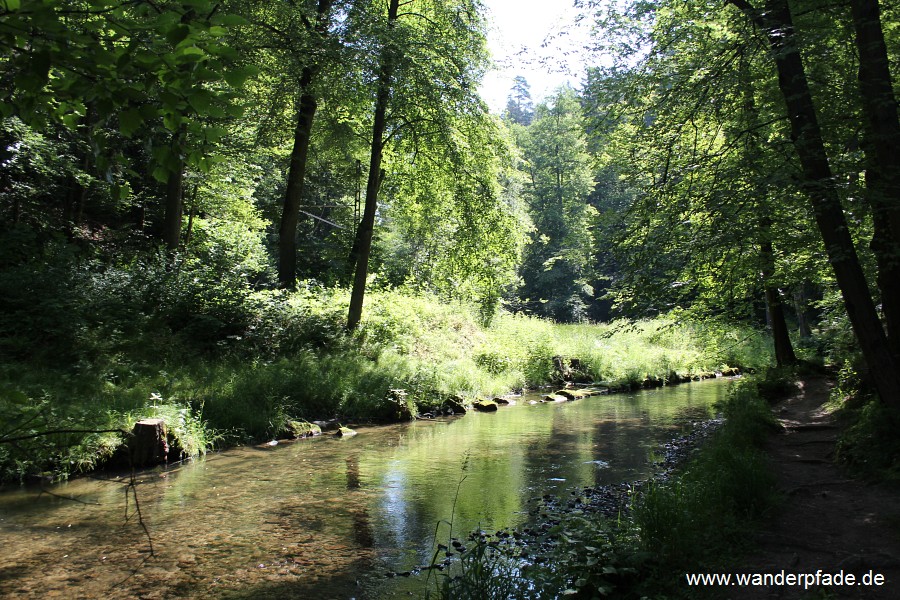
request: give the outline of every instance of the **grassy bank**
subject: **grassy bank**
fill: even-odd
[[[694,598],[697,590],[686,587],[684,573],[715,570],[742,549],[748,528],[776,502],[774,483],[760,442],[776,424],[754,381],[744,381],[737,385],[722,408],[726,421],[674,477],[649,482],[633,492],[629,509],[612,518],[575,508],[538,511],[545,526],[533,524],[528,529],[545,529],[544,533],[524,545],[518,532],[490,537],[475,536],[460,560],[458,573],[429,577],[429,593],[444,598],[556,598],[562,595],[578,598],[610,597],[623,598],[663,597]]]
[[[374,292],[368,296],[364,323],[353,335],[343,330],[348,291],[307,285],[295,292],[265,291],[234,298],[197,298],[182,289],[177,297],[194,298],[188,308],[128,287],[128,282],[102,281],[106,289],[81,291],[98,298],[76,298],[78,306],[92,306],[91,313],[73,312],[68,318],[41,324],[51,334],[30,348],[25,326],[19,336],[6,337],[4,350],[17,346],[0,365],[0,436],[7,439],[63,429],[129,429],[138,418],[163,416],[186,454],[202,453],[213,447],[271,439],[292,419],[392,420],[397,410],[387,400],[389,389],[404,388],[412,412],[431,410],[449,396],[477,397],[551,384],[560,379],[560,365],[582,378],[635,387],[648,378],[666,379],[733,366],[760,367],[770,359],[765,337],[750,329],[714,323],[681,322],[671,317],[636,323],[559,325],[533,318],[500,313],[487,328],[480,324],[477,308],[394,291]],[[69,434],[43,436],[0,445],[0,474],[6,481],[44,472],[58,477],[90,469],[113,452],[122,439],[117,433]]]

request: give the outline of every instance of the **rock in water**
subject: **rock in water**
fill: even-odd
[[[357,435],[357,432],[349,428],[345,427],[340,427],[334,435],[337,437],[351,437]]]
[[[390,389],[386,400],[390,407],[391,414],[392,419],[399,421],[410,421],[415,419],[415,415],[407,399],[407,391],[400,389]]]
[[[548,394],[542,397],[542,402],[552,403],[555,402],[565,402],[568,397],[561,394],[553,395]]]
[[[321,427],[316,424],[303,421],[299,421],[289,420],[286,425],[286,432],[290,438],[294,439],[311,437],[321,435],[322,431]]]
[[[498,406],[495,402],[489,401],[478,401],[473,404],[473,408],[478,411],[483,412],[493,412],[498,410]]]
[[[318,426],[321,431],[334,431],[338,429],[340,425],[337,419],[333,419],[325,421],[318,420],[312,422],[312,424]]]
[[[462,399],[456,396],[454,396],[449,398],[444,402],[443,406],[455,415],[461,414],[465,414],[467,410]]]

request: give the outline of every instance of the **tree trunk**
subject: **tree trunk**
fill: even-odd
[[[168,250],[173,251],[177,250],[179,246],[181,230],[183,209],[183,173],[184,167],[183,160],[179,158],[177,169],[169,174],[166,186],[165,216],[163,230],[163,240]]]
[[[164,420],[156,418],[147,418],[135,423],[129,444],[132,466],[138,468],[158,465],[167,462],[170,448],[168,442],[167,430]]]
[[[768,217],[764,216],[760,221],[760,231],[762,239],[760,247],[761,268],[765,290],[765,299],[772,332],[777,366],[781,367],[796,364],[797,359],[793,349],[785,317],[785,312],[781,294],[772,281],[775,269],[774,251],[771,241],[771,223]]]
[[[375,108],[371,151],[364,210],[357,234],[358,245],[347,327],[351,330],[357,327],[361,319],[375,219],[377,207],[377,198],[381,181],[381,163],[383,154],[387,107],[389,102],[394,64],[394,54],[396,50],[392,42],[388,40],[382,51],[381,64]],[[388,16],[388,27],[392,29],[397,18],[400,0],[390,0]]]
[[[840,200],[835,187],[803,64],[795,39],[793,23],[787,0],[768,0],[765,12],[760,13],[745,0],[727,0],[746,13],[765,33],[772,48],[778,74],[779,87],[786,102],[793,143],[802,167],[802,184],[808,196],[853,329],[870,370],[873,383],[884,403],[900,404],[900,377],[855,250]]]
[[[293,288],[296,277],[296,232],[304,189],[312,127],[317,107],[317,100],[312,91],[312,84],[320,69],[320,64],[308,64],[302,69],[299,85],[301,94],[299,103],[285,196],[279,230],[278,278],[281,287]],[[330,10],[334,0],[319,0],[313,36],[324,37],[327,33]]]
[[[190,204],[190,208],[185,238],[185,252],[188,252],[190,245],[197,205],[196,201],[199,185],[195,185],[191,193]]]
[[[807,305],[806,284],[802,283],[793,292],[794,309],[797,317],[798,327],[798,332],[801,339],[806,340],[810,339],[812,335],[809,319]]]
[[[851,0],[851,9],[860,61],[858,76],[863,109],[867,119],[867,133],[864,148],[867,157],[866,174],[867,195],[873,212],[874,233],[871,246],[876,257],[878,269],[878,283],[881,293],[882,310],[886,324],[888,340],[895,359],[900,360],[900,152],[897,147],[900,142],[900,120],[894,95],[887,51],[880,19],[878,0]]]
[[[758,199],[755,208],[759,216],[757,233],[760,249],[760,270],[762,275],[766,308],[767,325],[771,328],[777,366],[781,367],[796,364],[797,359],[793,349],[786,321],[782,296],[774,282],[776,267],[772,230],[771,203],[772,194],[770,185],[757,183],[754,196]],[[754,97],[753,80],[747,62],[742,60],[740,66],[742,89],[744,100],[743,110],[747,121],[747,128],[759,126],[759,117]],[[764,172],[757,160],[760,150],[752,135],[746,136],[745,149],[745,163],[756,178]]]

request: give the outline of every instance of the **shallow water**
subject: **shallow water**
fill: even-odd
[[[178,467],[139,474],[136,487],[141,513],[152,539],[154,555],[150,557],[148,540],[137,519],[133,499],[126,504],[127,480],[81,479],[46,489],[23,489],[0,493],[0,597],[140,598],[368,598],[421,596],[422,580],[384,577],[430,562],[436,525],[452,518],[454,536],[478,528],[491,529],[517,525],[524,520],[528,499],[548,493],[561,495],[574,487],[637,480],[652,471],[649,458],[659,445],[692,420],[708,417],[712,403],[725,394],[727,381],[713,380],[663,389],[589,398],[565,403],[529,405],[527,397],[494,413],[472,413],[460,418],[359,429],[353,438],[324,437],[271,447],[233,449]],[[437,539],[448,542],[448,523],[442,523]]]

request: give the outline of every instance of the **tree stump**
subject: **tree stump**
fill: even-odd
[[[166,462],[168,457],[169,449],[165,422],[161,419],[153,418],[140,420],[134,426],[129,446],[131,453],[132,465],[136,467],[154,466]]]

